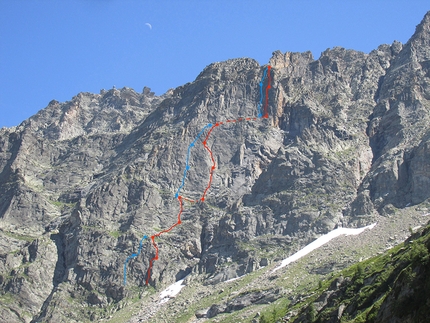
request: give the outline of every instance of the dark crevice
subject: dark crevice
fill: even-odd
[[[42,305],[40,313],[36,316],[34,317],[30,323],[36,323],[41,322],[41,321],[46,315],[48,307],[51,301],[54,294],[57,290],[57,287],[54,287],[49,295]]]
[[[53,288],[51,292],[47,298],[44,302],[38,315],[34,317],[31,323],[36,323],[43,319],[46,315],[47,310],[50,303],[54,294],[57,290],[59,284],[64,281],[66,270],[66,265],[64,252],[65,246],[63,238],[61,233],[56,234],[51,234],[50,239],[55,243],[57,250],[57,260],[54,272],[53,281]]]
[[[12,148],[8,151],[11,153],[11,157],[8,160],[5,166],[1,172],[0,175],[0,183],[4,183],[8,182],[7,178],[11,176],[12,173],[11,168],[12,165],[16,159],[18,155],[18,153],[22,143],[22,139],[19,134],[13,133],[11,133],[9,139],[9,143],[11,143]]]
[[[42,306],[39,314],[34,317],[31,323],[36,323],[45,318],[49,306],[53,297],[57,290],[59,285],[65,281],[67,277],[67,268],[76,267],[76,260],[77,254],[76,250],[77,246],[76,242],[81,223],[79,210],[74,210],[70,216],[65,216],[62,222],[59,226],[59,233],[53,234],[50,235],[50,239],[55,243],[57,251],[57,260],[52,281],[54,287]],[[74,234],[72,238],[67,238],[70,234]]]
[[[377,90],[376,91],[374,95],[374,100],[377,104],[379,102],[380,90],[381,92],[382,85],[384,81],[385,77],[385,75],[383,75],[379,77]]]
[[[57,287],[60,283],[64,281],[66,270],[65,253],[64,255],[65,244],[61,233],[57,233],[59,234],[51,234],[51,239],[55,244],[57,248],[57,260],[55,269],[54,273],[53,282],[54,287]]]

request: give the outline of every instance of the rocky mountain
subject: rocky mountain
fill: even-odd
[[[338,47],[324,51],[317,60],[309,53],[273,52],[268,70],[249,57],[210,64],[191,82],[157,97],[146,87],[140,94],[129,88],[102,91],[98,94],[81,93],[68,102],[51,101],[47,107],[16,127],[0,129],[0,320],[6,322],[84,322],[88,321],[135,322],[221,322],[258,321],[264,311],[289,308],[284,304],[307,296],[317,282],[350,265],[381,252],[406,238],[412,229],[427,222],[430,186],[430,11],[406,44],[382,45],[368,54]],[[377,222],[376,227],[356,237],[338,238],[277,273],[271,271],[277,263],[320,236],[338,227],[358,227]],[[185,277],[183,290],[176,297],[160,302],[158,292]],[[180,224],[158,237],[153,236],[177,223],[181,206],[175,197],[179,187],[184,198]],[[258,105],[268,98],[268,118],[258,118]],[[137,254],[126,266],[127,284],[123,281],[125,260],[132,254]],[[144,235],[152,236],[158,251],[148,238],[139,245]],[[208,124],[220,124],[209,135]]]

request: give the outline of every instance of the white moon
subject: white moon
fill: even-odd
[[[147,25],[152,31],[152,25],[149,23],[145,23],[145,25]]]

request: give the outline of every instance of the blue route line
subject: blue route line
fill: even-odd
[[[186,160],[186,164],[184,172],[182,179],[181,184],[175,194],[175,198],[178,198],[180,192],[183,187],[184,187],[187,174],[187,172],[190,168],[189,161],[191,150],[195,145],[195,144],[198,139],[204,132],[207,128],[211,128],[213,124],[209,124],[204,127],[196,137],[194,141],[190,144],[187,151]],[[262,113],[261,108],[263,104],[263,82],[267,75],[268,68],[266,67],[264,71],[263,75],[259,84],[260,88],[260,101],[257,106],[258,110],[258,117],[260,118],[262,117]]]
[[[187,172],[190,168],[189,164],[189,160],[190,156],[191,148],[195,146],[195,144],[198,139],[204,132],[207,128],[211,128],[212,126],[212,124],[210,123],[204,127],[196,137],[194,141],[189,145],[186,158],[186,164],[181,184],[175,194],[175,198],[178,198],[180,191],[184,186],[187,173]]]
[[[268,68],[266,67],[263,74],[262,78],[259,84],[260,88],[260,101],[257,106],[258,110],[258,117],[261,118],[262,116],[261,108],[263,104],[263,82],[266,77],[267,72]]]
[[[181,184],[175,194],[175,198],[178,198],[181,190],[184,187],[187,174],[187,172],[190,168],[189,162],[191,150],[195,145],[197,141],[207,128],[211,128],[213,125],[210,123],[203,127],[202,129],[198,134],[194,140],[188,147],[186,158],[186,164],[182,179]],[[126,270],[128,261],[136,257],[138,257],[141,251],[143,242],[145,239],[149,239],[147,235],[144,235],[140,242],[139,247],[137,253],[132,253],[126,260],[124,264],[124,285],[126,285],[126,280],[127,272]],[[258,117],[261,118],[262,114],[261,108],[263,104],[263,83],[267,75],[268,68],[266,67],[264,71],[263,75],[259,84],[260,88],[260,101],[257,106],[258,112]]]
[[[128,261],[138,256],[139,256],[140,253],[142,248],[142,244],[144,240],[148,238],[147,234],[146,236],[145,234],[142,239],[141,238],[140,243],[137,254],[135,253],[134,253],[127,258],[124,264],[124,287],[126,284],[126,276],[127,272],[126,269]]]

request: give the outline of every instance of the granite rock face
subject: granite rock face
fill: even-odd
[[[408,42],[380,46],[368,54],[336,47],[324,51],[316,61],[310,53],[274,53],[270,60],[272,85],[269,94],[269,118],[224,124],[215,129],[208,140],[216,163],[213,182],[204,202],[186,203],[181,224],[158,240],[160,255],[153,268],[150,285],[156,288],[172,283],[192,272],[201,276],[205,284],[215,284],[247,273],[289,254],[293,245],[302,245],[340,225],[362,225],[389,214],[392,209],[423,203],[429,198],[430,174],[430,118],[430,16],[429,12]],[[116,311],[120,301],[135,294],[129,286],[144,286],[149,262],[156,252],[150,243],[144,243],[140,255],[127,265],[127,287],[123,286],[124,259],[136,251],[143,235],[152,235],[176,223],[179,206],[174,196],[182,180],[188,148],[206,124],[241,117],[256,117],[260,93],[259,83],[265,68],[252,59],[243,58],[214,63],[205,68],[193,81],[157,97],[146,87],[141,94],[127,88],[103,91],[99,94],[81,93],[68,102],[51,101],[47,107],[18,126],[0,129],[0,282],[0,320],[11,322],[80,322],[84,319],[97,320],[110,314],[89,310],[95,306]],[[189,170],[181,195],[197,200],[207,186],[212,160],[201,143],[189,155]]]

